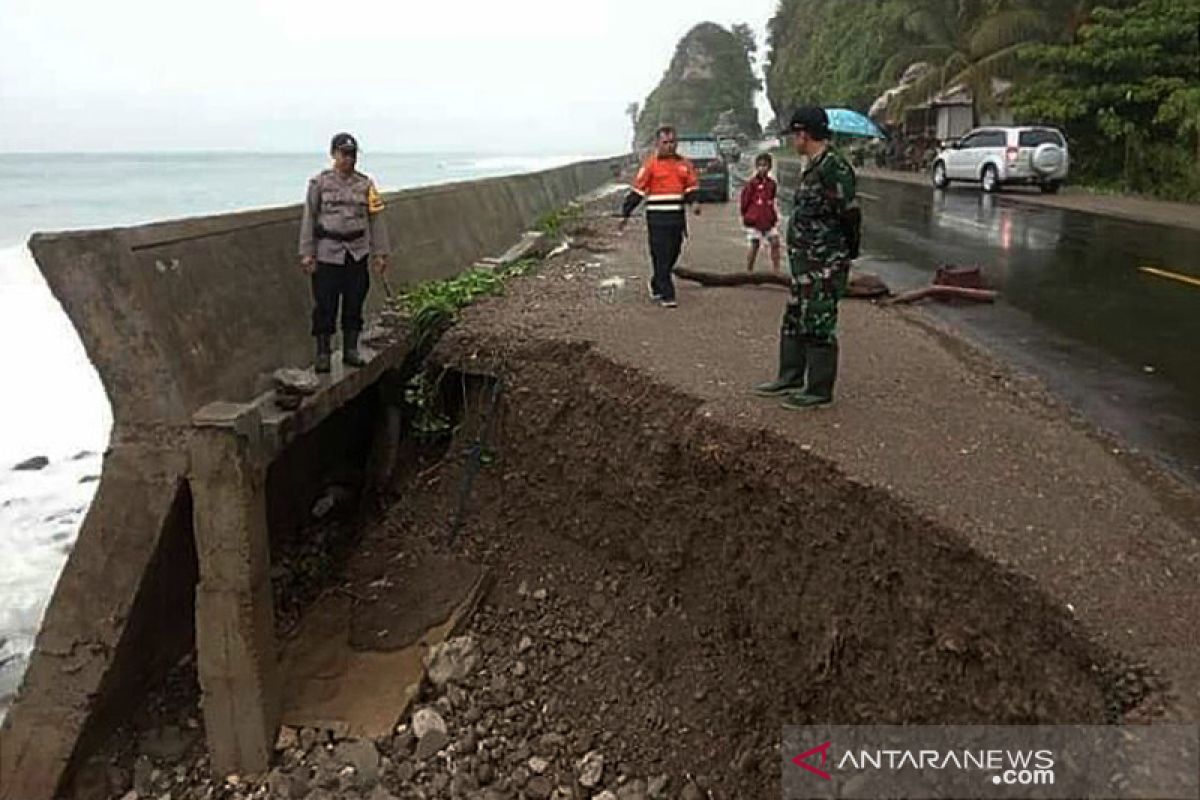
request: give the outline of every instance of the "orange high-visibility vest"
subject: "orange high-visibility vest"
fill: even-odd
[[[656,154],[646,161],[638,173],[632,189],[642,196],[646,203],[647,212],[682,212],[686,195],[699,189],[699,180],[694,165],[686,158],[679,156],[664,158]]]

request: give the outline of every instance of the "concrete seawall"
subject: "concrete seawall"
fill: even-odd
[[[62,792],[73,769],[144,686],[193,647],[197,562],[193,538],[189,451],[193,414],[212,401],[248,401],[261,386],[262,376],[281,366],[306,364],[311,356],[309,286],[296,267],[299,206],[107,230],[35,235],[29,243],[38,266],[79,333],[113,406],[114,430],[98,492],[56,588],[17,700],[0,731],[0,799],[48,800]],[[482,256],[494,255],[516,240],[537,218],[611,179],[622,162],[614,159],[583,162],[543,172],[403,191],[387,195],[386,223],[394,246],[392,280],[397,284],[452,276]]]

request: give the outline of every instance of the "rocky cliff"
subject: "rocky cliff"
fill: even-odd
[[[758,135],[761,131],[753,98],[761,86],[750,65],[755,43],[747,28],[737,25],[733,31],[706,21],[696,26],[682,38],[661,81],[645,100],[636,125],[636,140],[640,145],[650,142],[656,129],[663,124],[673,124],[681,134],[710,133],[717,124],[723,112],[730,111],[741,132],[747,135]]]

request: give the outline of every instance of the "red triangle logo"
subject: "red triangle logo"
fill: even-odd
[[[831,746],[831,741],[826,742],[810,749],[792,759],[792,763],[799,767],[808,771],[822,778],[827,781],[831,781],[831,774],[810,764],[807,759],[818,754],[820,755],[820,765],[825,766],[828,756],[828,751]]]

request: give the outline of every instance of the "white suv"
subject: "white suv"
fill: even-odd
[[[953,180],[979,181],[984,192],[997,192],[1003,184],[1037,184],[1044,193],[1055,193],[1067,178],[1069,157],[1066,139],[1060,131],[1046,127],[987,127],[973,130],[950,147],[939,152],[932,166],[932,180],[935,187],[946,188]]]

